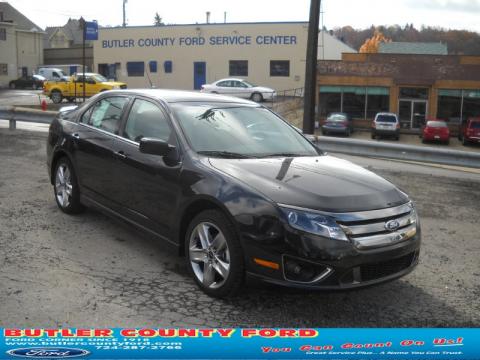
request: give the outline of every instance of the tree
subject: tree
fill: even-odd
[[[154,18],[154,25],[157,26],[163,26],[165,25],[162,20],[162,19],[158,13],[157,11]]]

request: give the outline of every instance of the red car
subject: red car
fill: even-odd
[[[428,141],[443,142],[449,144],[450,135],[450,131],[445,121],[437,120],[431,120],[426,123],[423,129],[422,135],[421,135],[423,144]]]
[[[471,143],[480,143],[480,118],[470,118],[461,125],[459,132],[459,140],[463,142],[461,143],[465,146]]]

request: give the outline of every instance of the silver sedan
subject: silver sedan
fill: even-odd
[[[251,99],[256,102],[261,102],[265,100],[271,100],[277,95],[274,89],[254,85],[243,79],[228,78],[219,80],[211,84],[202,85],[201,92],[208,93],[214,93],[227,95]]]

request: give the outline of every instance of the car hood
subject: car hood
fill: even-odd
[[[388,181],[367,170],[348,161],[329,156],[320,156],[316,157],[300,157],[256,159],[229,159],[209,158],[210,163],[214,168],[239,180],[255,189],[276,203],[330,212],[342,212],[365,211],[396,206],[408,202],[408,197]]]

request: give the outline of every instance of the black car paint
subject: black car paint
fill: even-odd
[[[366,170],[348,162],[323,155],[316,157],[292,157],[257,159],[219,159],[199,155],[191,149],[169,107],[169,102],[205,101],[252,105],[247,101],[219,97],[204,94],[195,96],[180,92],[165,97],[163,92],[121,91],[98,94],[78,109],[58,116],[51,125],[47,146],[48,166],[51,182],[54,163],[60,156],[68,156],[77,172],[83,203],[98,207],[106,212],[129,222],[169,243],[182,252],[186,228],[199,209],[216,208],[224,212],[234,225],[241,239],[247,272],[266,281],[285,285],[312,288],[345,288],[368,285],[397,278],[411,271],[415,264],[401,272],[374,281],[359,284],[341,285],[338,279],[343,273],[360,264],[395,258],[414,252],[418,256],[420,241],[420,232],[411,240],[379,249],[360,251],[350,242],[327,239],[291,228],[278,206],[279,203],[325,211],[340,212],[376,210],[407,203],[409,198],[389,182]],[[121,118],[123,127],[134,97],[148,98],[156,103],[168,114],[170,123],[176,134],[172,155],[162,157],[140,153],[137,144],[116,134],[109,134],[76,122],[89,105],[105,96],[130,96],[130,102]],[[321,284],[299,284],[286,280],[282,272],[257,265],[252,259],[260,258],[281,264],[285,255],[331,266],[336,273]]]

